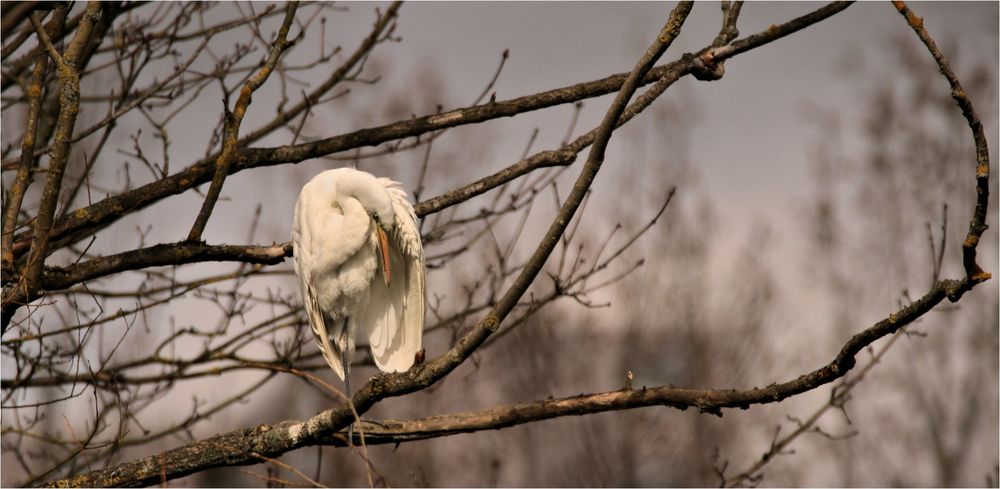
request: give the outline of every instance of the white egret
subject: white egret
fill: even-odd
[[[420,348],[426,305],[424,255],[414,209],[399,183],[350,168],[323,171],[304,185],[295,207],[292,229],[295,271],[299,279],[305,308],[316,339],[327,363],[344,382],[350,393],[349,369],[354,353],[357,335],[369,344],[375,364],[380,370],[388,372],[407,371],[412,365]]]

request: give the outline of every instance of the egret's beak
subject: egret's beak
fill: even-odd
[[[384,282],[387,287],[391,280],[390,260],[388,239],[386,232],[380,223],[376,223],[376,232],[378,244],[378,253],[382,266]]]

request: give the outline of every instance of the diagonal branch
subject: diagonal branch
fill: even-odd
[[[286,39],[298,6],[298,1],[293,1],[288,4],[285,17],[277,35],[277,39],[273,42],[266,61],[260,71],[246,82],[241,89],[240,94],[232,111],[226,107],[224,130],[223,149],[215,164],[215,170],[211,185],[201,208],[189,233],[187,240],[194,242],[200,241],[203,232],[220,194],[225,180],[236,157],[239,131],[244,116],[251,102],[253,93],[262,86],[274,69],[282,53],[294,44]]]
[[[30,18],[30,21],[39,41],[49,56],[54,61],[61,67],[65,66],[65,61],[54,45],[49,34],[41,24],[40,15],[33,14]]]

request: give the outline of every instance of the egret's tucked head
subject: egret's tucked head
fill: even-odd
[[[340,169],[342,173],[337,181],[337,193],[341,198],[345,197],[357,199],[373,219],[384,229],[391,229],[395,222],[394,211],[389,193],[383,184],[376,178],[370,174],[352,169]]]
[[[336,183],[338,199],[347,198],[356,199],[362,206],[371,218],[377,245],[377,253],[381,267],[383,279],[386,286],[390,284],[391,274],[389,246],[387,232],[395,226],[395,215],[391,198],[384,184],[371,174],[351,169],[334,170],[339,173]]]

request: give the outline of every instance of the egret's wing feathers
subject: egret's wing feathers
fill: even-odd
[[[316,224],[312,222],[308,213],[300,212],[300,207],[304,204],[300,201],[296,204],[294,221],[292,227],[292,234],[294,250],[293,262],[296,274],[299,279],[303,298],[304,307],[311,327],[318,345],[326,361],[334,371],[343,380],[345,376],[341,360],[341,351],[330,339],[328,324],[333,322],[322,311],[319,305],[317,293],[313,286],[313,278],[308,263],[314,263],[316,259],[310,246],[305,245],[312,237]],[[334,336],[339,333],[340,325],[330,324],[334,330]]]
[[[340,352],[336,345],[331,342],[327,327],[327,316],[320,310],[317,300],[316,292],[310,282],[308,273],[302,273],[300,262],[300,249],[296,249],[294,262],[296,271],[299,278],[303,297],[303,301],[309,322],[324,358],[339,377],[344,378],[343,368],[340,359]]]
[[[390,241],[389,251],[391,268],[394,270],[392,279],[387,287],[380,278],[372,281],[368,306],[362,312],[362,316],[358,322],[367,328],[364,334],[370,346],[376,365],[384,371],[392,371],[405,370],[409,365],[398,368],[388,360],[395,357],[393,353],[400,349],[400,336],[402,332],[404,285],[403,281],[405,272],[402,257],[394,243]]]
[[[389,234],[390,264],[394,277],[387,288],[378,282],[373,283],[369,305],[383,305],[383,307],[367,307],[364,324],[368,325],[368,338],[376,365],[384,371],[405,371],[412,366],[416,353],[420,350],[426,304],[424,257],[414,210],[407,200],[406,194],[398,183],[384,178],[380,180],[390,195],[395,212],[395,222]]]
[[[321,312],[314,298],[315,294],[311,286],[306,285],[309,294],[312,298],[306,300],[306,308],[310,318],[310,322],[315,336],[316,341],[326,361],[338,376],[343,380],[345,376],[341,359],[342,353],[338,345],[331,340],[327,323],[332,323],[329,317]],[[339,333],[339,327],[335,327],[336,331]]]

